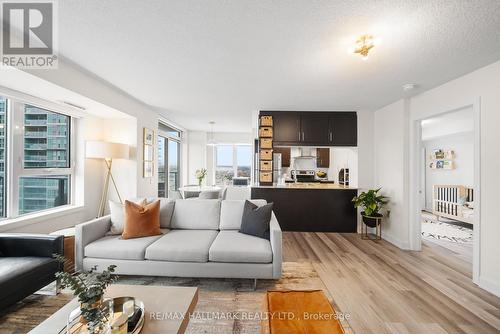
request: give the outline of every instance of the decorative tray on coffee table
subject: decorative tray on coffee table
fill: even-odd
[[[127,320],[128,328],[127,334],[138,334],[142,329],[144,325],[145,317],[145,311],[143,302],[133,297],[119,297],[113,298],[114,320],[121,316],[121,314],[126,313],[128,314],[128,322]],[[131,309],[133,304],[133,310]]]
[[[133,297],[118,297],[113,299],[113,315],[110,322],[113,327],[117,326],[123,329],[123,326],[127,326],[127,331],[119,331],[119,333],[136,334],[140,333],[144,325],[145,319],[145,310],[143,302]],[[63,328],[58,334],[67,333],[75,334],[80,333],[88,333],[87,329],[82,326],[83,322],[81,315],[80,308],[76,308],[70,315],[71,320],[68,321],[68,325]],[[126,318],[122,316],[126,314]]]

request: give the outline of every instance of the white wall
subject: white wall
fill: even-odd
[[[500,123],[500,97],[498,85],[500,76],[500,61],[492,64],[417,96],[412,99],[411,115],[412,119],[427,118],[435,114],[464,107],[480,101],[480,135],[481,147],[480,151],[481,179],[480,183],[481,201],[480,212],[481,216],[480,233],[480,252],[481,256],[480,263],[479,281],[480,285],[495,293],[500,295],[500,250],[499,238],[500,234],[500,222],[498,211],[500,180],[497,173],[500,169],[500,159],[498,145],[500,141],[500,133],[498,127]]]
[[[358,119],[358,187],[361,189],[369,189],[373,187],[374,179],[374,122],[375,120],[373,111],[357,111]]]
[[[338,184],[339,180],[338,178],[340,169],[345,168],[349,168],[349,179],[351,187],[358,187],[358,148],[352,147],[334,147],[330,149],[330,166],[328,169],[328,179],[333,180]]]
[[[198,184],[198,180],[196,179],[195,174],[196,170],[203,168],[207,168],[207,137],[206,132],[200,131],[188,131],[187,137],[188,145],[188,155],[187,178],[187,184]]]
[[[375,138],[376,156],[375,181],[390,194],[394,195],[390,223],[395,223],[396,216],[400,227],[390,226],[387,231],[386,238],[398,245],[406,245],[408,241],[409,209],[404,200],[409,194],[405,174],[409,164],[407,155],[410,149],[410,143],[404,145],[402,150],[400,145],[409,139],[410,129],[414,121],[429,118],[445,112],[462,109],[476,103],[480,108],[480,191],[481,202],[480,209],[480,257],[478,282],[480,286],[500,296],[500,243],[498,242],[500,234],[500,223],[498,212],[500,181],[498,174],[500,167],[500,159],[498,145],[500,138],[498,127],[500,123],[500,97],[498,85],[500,76],[500,62],[497,62],[411,98],[407,102],[399,101],[375,112]],[[404,120],[408,113],[410,119]],[[391,178],[388,170],[394,174]],[[392,167],[398,165],[401,169]]]
[[[425,119],[421,121],[422,131],[422,135],[421,133],[422,140],[429,140],[437,137],[441,137],[454,134],[474,131],[474,123],[473,110],[471,106],[459,110],[434,117]]]
[[[408,125],[408,114],[406,101],[402,100],[385,107],[377,111],[374,118],[375,138],[374,143],[375,169],[375,188],[382,187],[381,193],[391,198],[387,209],[391,211],[389,217],[384,221],[382,234],[384,238],[395,244],[399,247],[405,249],[409,248],[408,219],[408,196],[407,192],[408,178],[407,153],[408,147],[407,135]]]
[[[425,202],[427,210],[432,211],[433,185],[460,185],[473,187],[474,181],[474,132],[468,132],[466,133],[456,134],[425,141],[422,144],[426,151],[426,160],[423,168],[425,168]],[[451,170],[433,169],[429,168],[429,163],[431,162],[430,155],[435,149],[452,150],[455,152],[455,158],[454,160],[455,168]]]

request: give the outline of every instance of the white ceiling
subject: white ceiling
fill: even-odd
[[[425,90],[500,59],[500,1],[496,0],[412,0],[389,0],[383,1],[363,0],[325,1],[303,0],[213,0],[209,1],[179,0],[155,0],[143,1],[121,0],[65,0],[59,2],[59,16],[60,54],[81,67],[140,100],[163,111],[166,116],[189,129],[207,131],[209,120],[217,121],[215,131],[250,131],[252,112],[263,109],[320,110],[346,110],[373,109],[383,106],[404,96],[401,86],[406,83],[417,83],[420,90]],[[357,35],[371,33],[382,39],[382,44],[374,49],[368,62],[346,52]]]
[[[33,103],[37,98],[54,103],[54,105],[59,107],[62,112],[67,112],[73,116],[80,117],[89,116],[113,119],[129,118],[129,115],[103,104],[67,89],[40,78],[32,74],[13,68],[2,68],[0,76],[0,95],[6,96],[11,95],[21,99],[26,98]],[[67,105],[66,102],[85,108],[84,110]]]

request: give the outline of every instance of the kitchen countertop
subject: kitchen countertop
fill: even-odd
[[[252,188],[265,188],[288,189],[321,189],[342,190],[357,190],[357,188],[355,187],[346,186],[338,184],[313,182],[314,183],[301,182],[296,183],[287,183],[284,185],[276,185],[268,186],[252,185]]]

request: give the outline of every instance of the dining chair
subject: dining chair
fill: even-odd
[[[193,198],[199,197],[200,192],[198,191],[183,191],[183,197],[184,199]],[[189,184],[185,186],[188,187],[196,187],[199,185],[195,184]]]
[[[205,191],[201,191],[198,198],[201,199],[219,199],[220,195],[220,191],[218,190],[209,190]]]

